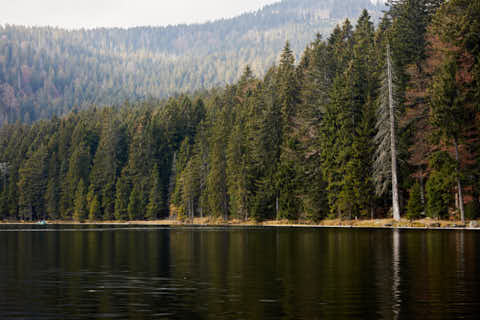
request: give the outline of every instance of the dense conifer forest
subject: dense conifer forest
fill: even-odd
[[[324,38],[319,35],[306,48],[298,62],[289,42],[283,47],[278,64],[270,68],[262,78],[256,77],[250,67],[246,67],[237,83],[194,95],[181,95],[167,99],[74,111],[63,117],[38,121],[30,125],[19,123],[4,125],[0,130],[0,219],[131,220],[155,219],[170,216],[183,218],[210,217],[263,220],[270,219],[310,220],[390,217],[395,214],[396,204],[400,215],[414,220],[419,217],[470,219],[478,217],[480,196],[480,51],[480,0],[390,0],[387,13],[376,27],[367,10],[363,11],[354,24],[347,19]]]
[[[363,8],[367,8],[372,16],[380,17],[384,5],[374,5],[368,0],[284,0],[257,11],[232,18],[201,24],[160,27],[140,27],[127,29],[105,28],[86,30],[67,30],[50,27],[0,26],[0,124],[20,121],[30,123],[35,120],[64,115],[73,109],[85,109],[92,105],[109,105],[120,104],[127,99],[131,101],[152,98],[164,98],[183,93],[223,86],[239,79],[246,65],[250,65],[256,76],[263,76],[265,72],[277,59],[286,39],[291,39],[291,48],[299,54],[318,32],[327,36],[336,24],[346,18],[356,19]]]

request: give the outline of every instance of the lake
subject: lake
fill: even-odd
[[[305,319],[475,319],[480,317],[480,233],[472,231],[439,231],[242,227],[206,227],[50,226],[0,226],[0,319],[7,319]]]

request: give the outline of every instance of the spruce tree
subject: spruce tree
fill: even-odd
[[[416,218],[422,217],[421,216],[424,211],[423,204],[422,206],[421,194],[420,183],[416,182],[410,191],[410,195],[407,206],[407,218],[411,220],[418,219]]]
[[[115,204],[115,208],[114,215],[116,220],[128,220],[128,208],[130,193],[130,188],[126,178],[123,174],[117,181],[116,186]]]
[[[209,174],[207,178],[207,193],[210,212],[212,216],[227,219],[229,212],[228,198],[226,176],[226,169],[225,148],[221,136],[215,138],[210,155],[210,164],[211,166]]]
[[[80,180],[83,179],[85,184],[88,184],[88,180],[91,166],[91,156],[88,144],[82,142],[78,145],[74,145],[74,150],[68,161],[68,170],[65,178],[62,182],[61,203],[62,219],[71,219],[74,207],[73,200],[76,188]],[[84,136],[76,139],[80,140],[84,140]],[[84,133],[75,133],[79,135]]]
[[[115,179],[112,180],[105,184],[101,191],[102,206],[101,210],[102,214],[102,219],[105,220],[113,220],[115,215],[115,198],[116,194],[115,189]]]
[[[55,151],[51,156],[49,161],[48,176],[48,182],[46,192],[44,196],[45,207],[46,215],[49,219],[58,219],[60,215],[59,210],[60,189],[59,186],[58,177],[59,171],[58,173],[59,160]]]
[[[142,219],[144,215],[142,201],[140,191],[140,187],[137,185],[135,185],[130,195],[129,200],[127,211],[128,211],[128,218],[131,220],[140,220]]]
[[[89,211],[88,218],[90,221],[94,221],[98,220],[101,215],[101,210],[100,203],[98,195],[94,195],[93,198],[89,204]]]
[[[462,165],[460,161],[459,148],[460,140],[463,136],[463,131],[466,127],[471,117],[466,111],[462,95],[457,84],[457,68],[456,61],[452,58],[447,58],[444,64],[434,78],[431,96],[431,120],[433,125],[441,136],[447,143],[452,141],[455,151],[457,188],[458,198],[461,220],[465,222],[464,202],[461,178],[461,171]]]
[[[29,220],[44,219],[44,196],[47,186],[47,162],[48,152],[45,145],[40,145],[37,150],[31,152],[27,159],[19,170],[19,175],[18,190],[19,194],[18,199],[18,205],[22,219],[25,220]]]
[[[298,182],[296,179],[296,167],[293,154],[296,152],[297,143],[296,138],[293,134],[294,126],[294,121],[296,117],[299,100],[299,91],[295,69],[295,60],[288,41],[284,48],[281,56],[280,63],[277,73],[277,84],[280,108],[282,117],[281,130],[281,151],[275,175],[276,203],[275,203],[277,219],[287,218],[288,219],[295,219],[300,211],[300,202],[297,194],[298,190]]]
[[[74,204],[73,219],[78,222],[82,222],[87,218],[88,214],[86,196],[86,189],[84,184],[83,179],[81,179],[79,185],[78,183],[77,189],[75,195]]]
[[[48,182],[46,191],[45,196],[45,206],[46,214],[49,219],[58,219],[59,217],[59,208],[58,204],[59,198],[59,189],[57,180],[54,178],[50,178]]]
[[[447,216],[449,212],[449,208],[453,205],[453,197],[452,190],[456,181],[454,173],[455,173],[456,163],[447,152],[442,151],[438,151],[431,156],[429,165],[432,170],[426,184],[426,215],[432,218],[443,218]]]
[[[248,188],[247,183],[248,176],[246,158],[246,148],[244,139],[246,135],[244,132],[243,125],[237,124],[233,129],[228,143],[226,155],[227,159],[227,172],[228,190],[230,197],[230,206],[232,210],[232,214],[238,218],[245,219],[249,216],[248,199]]]
[[[156,164],[153,169],[151,174],[150,181],[152,186],[150,192],[148,200],[148,204],[147,204],[145,217],[149,220],[154,220],[160,218],[163,207],[163,198],[161,188],[161,182],[159,176],[158,170],[158,166]]]
[[[6,186],[4,186],[0,193],[0,220],[1,220],[5,219],[8,211],[8,206],[7,197]]]

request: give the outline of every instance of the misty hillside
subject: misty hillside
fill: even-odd
[[[373,21],[377,22],[384,5],[376,5],[369,0],[285,0],[255,12],[247,13],[231,19],[224,19],[203,24],[169,26],[165,27],[140,27],[128,29],[115,28],[71,31],[48,27],[0,26],[0,123],[20,121],[30,122],[40,118],[63,114],[75,107],[82,109],[92,104],[102,105],[122,103],[125,99],[163,98],[176,93],[210,88],[232,82],[238,79],[246,65],[250,65],[256,75],[261,76],[278,58],[279,53],[288,39],[297,55],[319,33],[327,36],[335,25],[346,18],[354,21],[364,7],[368,9]]]

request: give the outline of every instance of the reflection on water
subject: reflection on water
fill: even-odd
[[[476,318],[480,311],[480,234],[466,231],[416,231],[267,228],[214,228],[82,226],[54,226],[38,227],[10,226],[0,228],[0,318],[57,319],[125,318],[146,319],[361,319],[412,319]]]
[[[398,319],[399,317],[401,305],[400,278],[400,231],[396,229],[393,230],[392,261],[393,270],[392,281],[392,291],[394,304],[392,309],[394,314],[394,319]]]

